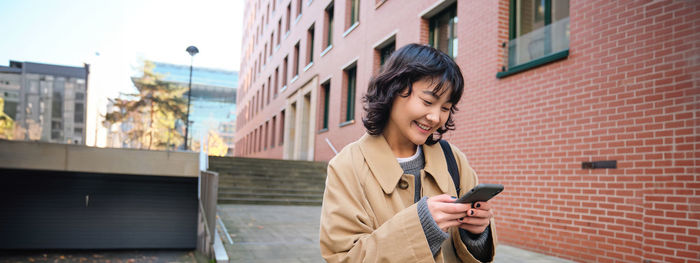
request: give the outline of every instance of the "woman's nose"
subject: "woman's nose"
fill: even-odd
[[[433,109],[432,108],[426,116],[426,119],[431,122],[432,122],[432,124],[439,122],[439,108],[437,111]]]

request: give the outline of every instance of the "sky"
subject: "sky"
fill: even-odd
[[[107,99],[118,96],[120,92],[135,92],[129,77],[139,76],[138,72],[143,60],[149,60],[189,66],[191,60],[194,66],[238,71],[240,64],[241,40],[243,21],[244,0],[202,0],[192,1],[168,0],[0,0],[0,65],[8,66],[10,60],[24,61],[82,67],[85,62],[91,65],[88,93],[88,130],[95,125],[94,121],[98,113],[103,114]],[[196,46],[200,52],[192,58],[185,50],[190,45]],[[95,138],[88,133],[87,144]]]

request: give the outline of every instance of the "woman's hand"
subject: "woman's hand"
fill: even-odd
[[[458,219],[466,216],[470,206],[469,204],[455,203],[454,204],[455,198],[446,194],[434,196],[427,199],[428,208],[433,218],[442,231],[447,232],[448,227],[464,225]]]
[[[473,207],[466,210],[467,217],[462,218],[457,220],[462,223],[459,226],[459,227],[473,234],[481,234],[486,228],[490,223],[490,220],[492,216],[491,209],[491,205],[487,202],[476,202]]]

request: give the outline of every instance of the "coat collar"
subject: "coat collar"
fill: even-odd
[[[379,183],[385,194],[390,194],[395,188],[403,174],[403,170],[400,166],[383,135],[373,135],[365,134],[360,140],[360,148],[373,175]],[[444,154],[439,144],[429,145],[422,145],[425,162],[424,170],[428,176],[432,176],[437,183],[442,192],[448,193],[451,177],[448,171]]]

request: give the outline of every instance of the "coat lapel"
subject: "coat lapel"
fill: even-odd
[[[452,180],[448,170],[446,160],[442,149],[438,143],[431,145],[424,144],[423,148],[425,159],[425,172],[434,178],[438,185],[438,186],[443,193],[449,193],[449,185],[452,184]]]
[[[400,179],[403,174],[403,170],[398,163],[385,138],[381,135],[374,136],[374,135],[365,134],[360,140],[360,147],[367,163],[373,175],[379,183],[385,194],[389,194],[393,192]],[[423,149],[425,160],[425,173],[433,177],[439,188],[444,193],[449,193],[449,186],[451,183],[451,177],[447,168],[446,160],[443,152],[439,144],[429,145],[423,144]]]
[[[398,163],[385,138],[381,135],[374,136],[374,135],[365,134],[360,141],[360,147],[367,163],[373,175],[379,183],[385,194],[390,194],[395,188],[403,174],[403,170]]]

